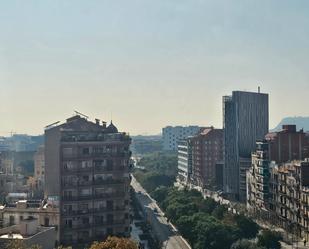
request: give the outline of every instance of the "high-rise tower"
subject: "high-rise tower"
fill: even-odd
[[[223,96],[223,116],[224,138],[224,164],[223,177],[224,191],[232,197],[240,200],[246,197],[246,170],[251,166],[251,154],[255,149],[257,139],[263,139],[268,132],[269,128],[269,101],[268,94],[238,91],[233,91],[232,96]]]
[[[120,133],[112,123],[107,127],[105,121],[102,125],[97,119],[95,123],[89,121],[85,118],[77,115],[70,118],[64,123],[59,125],[46,128],[45,133],[45,196],[52,200],[59,201],[60,211],[60,222],[59,226],[61,237],[60,242],[64,244],[73,244],[90,242],[94,240],[102,240],[109,235],[113,235],[128,236],[130,231],[129,198],[130,177],[129,174],[129,164],[130,154],[129,147],[131,139],[126,133]]]

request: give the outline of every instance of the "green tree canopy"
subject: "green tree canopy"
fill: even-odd
[[[258,245],[264,247],[268,249],[280,249],[281,247],[280,241],[282,238],[281,234],[278,232],[270,230],[263,230],[258,236]]]
[[[266,249],[263,247],[258,246],[255,242],[250,241],[246,239],[242,239],[232,244],[231,249]]]

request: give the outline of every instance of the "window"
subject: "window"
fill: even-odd
[[[9,222],[10,226],[14,225],[15,221],[15,217],[12,215],[10,216],[9,217]]]
[[[85,155],[89,155],[90,153],[90,148],[86,147],[88,148],[83,148],[82,150],[82,154]]]
[[[65,221],[65,226],[71,228],[72,228],[72,220],[70,219],[66,220]]]
[[[114,201],[108,200],[106,203],[107,209],[109,210],[113,210],[114,203],[112,202]]]
[[[64,169],[69,170],[74,169],[74,165],[72,161],[68,161],[64,163]]]
[[[44,226],[49,226],[49,218],[47,217],[45,217],[44,222]]]
[[[89,196],[91,193],[91,189],[82,189],[81,191],[81,195],[84,196]]]
[[[87,168],[91,168],[91,161],[82,161],[82,165],[81,166],[83,169]]]
[[[89,224],[89,218],[88,217],[84,217],[82,220],[82,223],[85,224]]]
[[[107,235],[113,235],[113,228],[107,228]]]
[[[73,148],[63,148],[62,152],[63,150],[63,155],[66,156],[71,156],[73,153]]]

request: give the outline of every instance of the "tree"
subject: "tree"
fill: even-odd
[[[230,247],[238,238],[237,228],[233,226],[225,225],[220,222],[213,217],[209,216],[203,219],[199,220],[197,224],[194,228],[194,232],[197,233],[197,238],[194,244],[194,248],[199,249],[225,249]]]
[[[95,242],[91,245],[89,249],[138,249],[138,247],[136,243],[130,239],[124,238],[112,237],[108,237],[107,240],[106,240],[102,242]]]
[[[197,222],[196,218],[198,217],[198,214],[197,214],[193,216],[183,216],[178,219],[175,224],[182,235],[192,244],[196,241],[197,237],[197,235],[194,230],[195,225],[196,227]]]
[[[175,178],[170,176],[159,173],[153,172],[149,172],[145,173],[136,173],[135,176],[140,183],[147,192],[150,193],[160,186],[164,186],[168,187],[173,185]]]
[[[10,240],[6,245],[5,249],[42,249],[42,247],[37,245],[28,246],[21,240]]]
[[[139,162],[139,165],[145,167],[146,171],[159,173],[161,174],[175,177],[177,174],[177,153],[171,152],[156,152],[158,153],[154,153],[148,154],[143,156]]]
[[[157,188],[151,193],[151,194],[154,199],[158,202],[161,203],[166,199],[169,189],[169,188],[165,186],[161,186]]]
[[[243,215],[236,215],[235,217],[235,221],[239,229],[241,238],[245,238],[249,239],[251,238],[255,238],[259,230],[259,226],[251,219]]]
[[[232,244],[231,249],[264,249],[266,248],[262,247],[259,246],[255,243],[246,239],[243,239],[239,240]]]
[[[205,198],[207,199],[203,200],[202,201],[200,204],[200,210],[209,214],[211,214],[218,205],[215,200],[214,200],[211,198]]]
[[[267,230],[263,230],[258,236],[258,245],[264,247],[268,249],[280,249],[281,247],[280,240],[282,240],[282,237],[280,233],[275,231]]]
[[[227,213],[228,209],[225,205],[220,205],[218,206],[213,210],[212,215],[216,218],[220,220],[222,220],[225,214]]]

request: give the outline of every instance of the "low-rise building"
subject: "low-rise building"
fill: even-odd
[[[7,244],[14,240],[21,240],[26,246],[30,246],[37,245],[45,249],[54,249],[56,242],[56,235],[54,227],[43,227],[38,225],[38,220],[34,218],[28,218],[21,221],[19,225],[15,225],[7,227],[0,229],[0,248],[6,248]]]

